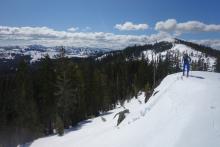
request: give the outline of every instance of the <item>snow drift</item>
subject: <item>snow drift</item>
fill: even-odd
[[[130,102],[126,102],[125,106],[130,112],[122,123],[117,128],[117,118],[113,119],[114,115],[125,108],[119,107],[109,112],[105,115],[79,123],[78,127],[67,130],[63,137],[59,137],[56,135],[39,139],[33,142],[30,146],[33,147],[163,147],[214,147],[220,147],[220,99],[219,95],[220,85],[220,74],[207,72],[191,72],[189,78],[183,77],[182,78],[181,73],[174,74],[167,76],[155,90],[155,95],[153,95],[145,105],[144,100],[144,93],[140,94],[137,99],[133,98]]]

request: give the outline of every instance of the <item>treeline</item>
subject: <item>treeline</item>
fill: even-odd
[[[56,59],[51,59],[47,56],[35,66],[28,64],[25,60],[21,60],[17,69],[15,72],[0,75],[0,132],[0,146],[14,146],[19,143],[24,143],[39,137],[56,133],[63,135],[64,128],[68,128],[75,125],[80,121],[100,115],[102,113],[114,108],[118,102],[123,105],[124,101],[136,96],[140,90],[148,90],[152,88],[153,84],[153,62],[149,62],[148,60],[134,60],[126,61],[124,56],[118,57],[112,57],[108,60],[83,59],[79,61],[72,60],[64,57],[65,53],[61,51],[60,56]],[[158,72],[157,76],[157,80],[161,79],[167,75],[166,68],[164,65],[163,68],[164,72]],[[162,70],[162,67],[157,70]]]

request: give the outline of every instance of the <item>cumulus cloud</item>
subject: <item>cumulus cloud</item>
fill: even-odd
[[[13,36],[17,37],[15,36],[21,37],[19,36],[27,37],[27,36],[35,38],[33,37],[40,37],[45,38],[43,37],[49,38],[53,38],[61,36],[64,36],[65,34],[65,32],[60,31],[56,31],[50,28],[46,27],[14,27],[0,26],[0,35],[3,36]]]
[[[202,22],[198,21],[190,21],[179,23],[174,19],[169,19],[165,21],[160,21],[156,23],[155,28],[155,30],[159,31],[170,32],[174,32],[179,35],[183,33],[196,32],[220,32],[220,24],[206,24]]]
[[[220,39],[216,39],[210,40],[211,39],[207,39],[203,40],[191,40],[192,42],[196,42],[196,43],[211,47],[215,49],[220,50]]]
[[[104,48],[121,49],[128,46],[136,44],[144,44],[162,40],[166,38],[172,37],[167,33],[163,32],[156,33],[158,34],[153,34],[149,36],[145,35],[117,35],[113,33],[97,32],[80,32],[58,31],[51,28],[45,27],[16,27],[0,26],[0,45],[20,45],[35,44],[39,44],[49,46],[55,46],[62,45],[67,46],[86,47],[84,46],[93,47]]]
[[[114,28],[122,31],[126,31],[137,30],[145,30],[149,28],[148,24],[135,24],[131,22],[126,22],[123,24],[116,24]]]
[[[80,29],[77,27],[72,27],[67,29],[69,32],[74,32]]]
[[[92,28],[88,26],[86,26],[82,31],[86,32],[84,31],[90,31]]]

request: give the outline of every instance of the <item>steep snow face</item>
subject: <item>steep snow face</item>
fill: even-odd
[[[189,47],[185,45],[181,44],[174,44],[174,46],[169,50],[175,51],[179,51],[181,53],[185,53],[183,52],[190,53],[192,52],[196,54],[198,51],[196,51]]]
[[[139,94],[138,99],[133,98],[130,102],[126,102],[124,105],[130,112],[122,123],[117,128],[117,116],[114,120],[113,117],[124,108],[118,107],[117,109],[110,111],[105,115],[101,116],[106,119],[106,121],[102,121],[101,117],[99,117],[80,123],[78,127],[66,131],[66,134],[62,137],[54,136],[42,138],[35,141],[29,146],[34,147],[103,147],[163,147],[214,147],[220,147],[220,101],[219,97],[220,81],[220,74],[208,72],[191,72],[188,78],[181,76],[181,73],[174,74],[167,76],[155,90],[153,95],[145,105],[144,100],[144,93]]]

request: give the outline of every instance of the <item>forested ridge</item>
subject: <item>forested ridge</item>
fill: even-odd
[[[0,147],[11,146],[28,142],[36,138],[57,133],[62,136],[65,128],[67,129],[71,126],[75,126],[80,121],[97,116],[116,107],[117,103],[123,104],[126,101],[137,95],[139,91],[149,92],[156,86],[155,83],[158,83],[168,74],[181,71],[181,67],[174,57],[167,55],[164,61],[159,57],[156,62],[147,59],[143,57],[137,60],[137,58],[142,56],[141,52],[145,50],[154,49],[156,53],[172,48],[172,43],[162,42],[151,45],[137,46],[129,47],[121,51],[114,51],[110,53],[104,58],[99,61],[96,57],[81,59],[69,59],[65,57],[65,49],[61,48],[60,55],[55,59],[51,59],[47,56],[39,62],[33,65],[29,64],[25,59],[21,59],[16,70],[0,73],[0,135]],[[216,71],[219,71],[219,51],[215,51],[215,55],[218,59],[216,65]],[[205,53],[209,54],[208,49]],[[155,82],[154,80],[155,73]]]

